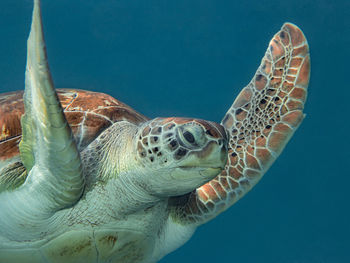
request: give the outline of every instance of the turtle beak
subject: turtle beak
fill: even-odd
[[[218,141],[212,141],[207,144],[201,151],[194,151],[190,153],[187,159],[185,164],[181,165],[181,167],[203,167],[218,168],[222,169],[225,167],[227,160],[227,140],[220,140]]]
[[[218,135],[214,137],[212,136],[208,136],[208,141],[202,149],[194,151],[189,152],[189,154],[183,162],[178,166],[183,169],[193,168],[197,168],[203,170],[209,169],[207,168],[218,170],[216,174],[220,172],[225,166],[227,162],[228,154],[228,143],[226,130],[221,125],[217,124],[220,128],[220,136]]]

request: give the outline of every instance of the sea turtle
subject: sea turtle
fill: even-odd
[[[40,1],[35,0],[31,30],[28,41],[25,92],[4,93],[0,97],[0,263],[23,262],[30,263],[51,262],[155,262],[187,241],[198,226],[212,219],[237,201],[257,183],[280,153],[303,119],[303,108],[306,99],[310,68],[308,45],[303,33],[294,24],[286,23],[271,41],[259,68],[251,81],[241,92],[222,120],[221,124],[198,119],[182,118],[163,118],[149,119],[117,100],[105,94],[79,90],[59,90],[55,91],[49,70],[42,31]]]

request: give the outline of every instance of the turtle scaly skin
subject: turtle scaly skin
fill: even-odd
[[[190,238],[198,226],[212,219],[237,201],[257,183],[281,152],[303,119],[303,110],[306,99],[310,68],[308,45],[303,33],[294,25],[287,22],[271,41],[261,64],[252,80],[241,92],[222,120],[221,124],[198,119],[176,117],[149,119],[117,100],[105,94],[79,90],[55,90],[50,72],[46,53],[41,20],[40,1],[34,0],[34,6],[31,31],[28,41],[25,91],[0,94],[0,263],[58,263],[62,262],[83,263],[125,262],[144,263],[155,262],[182,245]]]

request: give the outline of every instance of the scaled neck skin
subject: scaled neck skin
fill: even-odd
[[[74,209],[82,209],[88,218],[98,214],[97,223],[104,223],[102,221],[108,222],[108,218],[112,217],[118,219],[146,208],[150,208],[161,201],[160,197],[153,196],[147,189],[147,184],[143,178],[146,178],[145,171],[135,160],[135,147],[134,142],[138,127],[125,121],[121,121],[114,124],[106,130],[87,147],[81,154],[86,180],[86,188],[83,196]],[[79,218],[85,218],[80,213]],[[90,221],[95,219],[89,218]]]

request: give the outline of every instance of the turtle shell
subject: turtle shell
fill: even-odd
[[[73,132],[79,149],[82,150],[104,130],[116,122],[124,120],[135,124],[139,124],[149,119],[138,113],[130,107],[125,104],[106,94],[82,90],[64,89],[58,89],[57,93],[67,120]],[[0,162],[6,162],[15,157],[19,156],[19,150],[18,145],[21,139],[21,127],[20,120],[23,113],[24,115],[23,91],[17,91],[8,93],[0,94]]]

